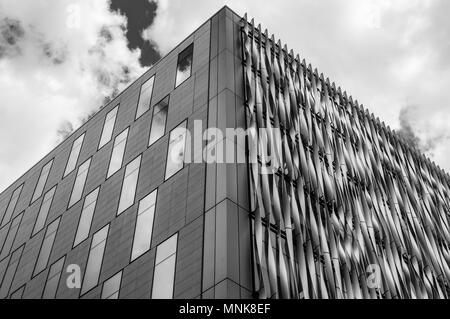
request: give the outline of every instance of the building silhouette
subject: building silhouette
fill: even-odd
[[[253,22],[224,7],[9,187],[0,196],[0,298],[447,298],[449,294],[449,176],[410,146],[338,87]],[[246,140],[223,137],[195,143],[195,123],[224,132],[227,128],[247,130]],[[207,160],[210,153],[225,145],[232,159],[225,162]],[[244,154],[245,162],[238,161],[239,154]]]

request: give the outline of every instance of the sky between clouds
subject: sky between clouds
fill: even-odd
[[[450,96],[447,92],[450,87],[450,20],[446,17],[450,11],[450,0],[306,0],[266,2],[252,0],[226,1],[203,0],[197,1],[175,0],[148,1],[100,0],[91,1],[75,0],[42,0],[26,1],[0,0],[0,192],[12,183],[59,143],[66,133],[79,126],[87,115],[93,112],[127,86],[151,65],[180,42],[225,4],[242,16],[246,12],[300,55],[343,88],[372,112],[391,126],[418,141],[418,147],[449,172],[450,142]]]

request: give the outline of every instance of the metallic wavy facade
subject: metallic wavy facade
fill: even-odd
[[[244,17],[241,22],[247,125],[251,132],[249,140],[249,168],[251,209],[253,214],[253,254],[255,273],[255,288],[261,298],[446,298],[450,296],[449,281],[450,277],[449,190],[450,180],[449,176],[416,151],[407,145],[394,133],[344,92],[286,48]],[[266,167],[276,165],[276,173],[267,173]],[[275,130],[261,130],[261,128],[280,128],[280,134]]]

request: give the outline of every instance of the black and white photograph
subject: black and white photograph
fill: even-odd
[[[274,319],[282,309],[297,309],[311,300],[338,300],[344,307],[351,300],[375,299],[380,306],[388,300],[450,299],[450,1],[446,0],[288,0],[272,1],[162,0],[0,0],[0,299],[45,299],[32,304],[48,303],[53,299],[93,299],[144,300],[143,307],[161,307],[160,299],[172,299],[167,317],[190,318],[252,316]]]

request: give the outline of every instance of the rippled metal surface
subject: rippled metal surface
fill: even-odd
[[[315,70],[264,32],[245,17],[242,21],[243,54],[247,124],[252,133],[249,138],[249,157],[256,164],[250,164],[251,204],[254,221],[252,229],[255,272],[255,287],[261,298],[448,298],[450,293],[448,285],[450,277],[449,176],[416,151],[409,147],[382,123]],[[264,174],[265,167],[278,162],[276,174]],[[258,129],[281,127],[281,135]],[[268,154],[275,158],[269,163]]]

